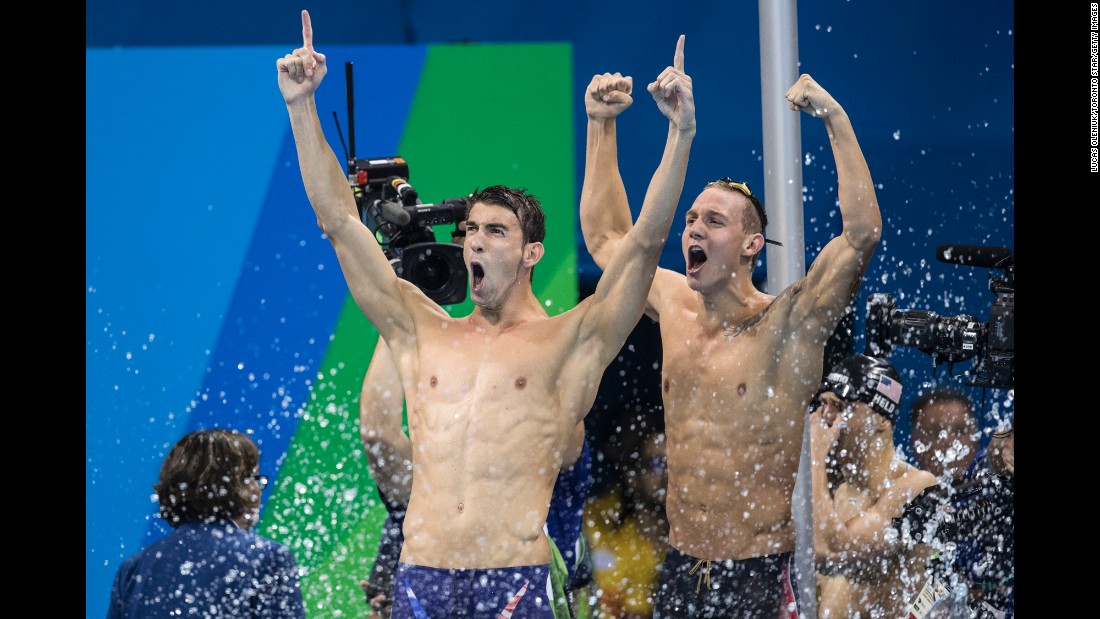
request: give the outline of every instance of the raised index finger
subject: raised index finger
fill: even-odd
[[[314,50],[313,45],[313,35],[310,17],[308,11],[309,10],[302,10],[302,24],[303,46],[311,52]]]
[[[674,68],[682,72],[684,68],[684,51],[683,51],[685,39],[685,35],[681,34],[677,42],[676,50],[674,56]]]

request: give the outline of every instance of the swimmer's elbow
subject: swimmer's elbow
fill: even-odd
[[[612,257],[617,249],[621,244],[624,235],[620,233],[611,232],[599,235],[594,235],[591,241],[586,241],[586,246],[595,263],[602,269],[606,268]]]
[[[873,253],[881,241],[883,229],[881,217],[869,217],[855,225],[845,225],[844,235],[848,242],[859,252],[867,256]]]

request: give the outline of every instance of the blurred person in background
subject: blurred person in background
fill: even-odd
[[[961,480],[977,454],[981,432],[972,402],[966,394],[956,389],[940,387],[921,394],[911,407],[910,418],[911,431],[910,441],[913,460],[918,467],[932,473],[939,479],[954,484]]]
[[[982,431],[971,400],[966,394],[956,388],[940,387],[923,394],[914,403],[911,410],[911,443],[913,457],[920,467],[935,473],[951,507],[953,521],[940,535],[941,541],[953,543],[953,549],[938,556],[932,565],[940,584],[946,583],[955,573],[969,585],[969,605],[981,619],[1008,619],[1013,616],[1014,584],[1014,432],[1011,417],[994,430],[987,446],[980,448]]]
[[[1009,420],[994,432],[987,447],[979,452],[951,498],[958,530],[954,538],[956,545],[954,568],[968,582],[970,591],[970,605],[978,614],[978,619],[1012,619],[1014,614],[1014,429]]]
[[[133,619],[199,616],[238,617],[273,619],[305,619],[303,601],[295,559],[289,547],[251,532],[259,517],[261,493],[269,480],[258,471],[259,449],[247,435],[234,430],[212,429],[190,432],[174,445],[163,462],[155,489],[161,516],[174,530],[167,536],[126,559],[119,567],[112,588],[107,619]]]
[[[589,540],[599,616],[626,619],[640,619],[652,616],[660,569],[668,539],[668,522],[665,512],[665,500],[667,480],[665,438],[662,433],[653,433],[642,438],[635,449],[619,464],[620,482],[601,495],[591,498],[585,510],[585,536]]]

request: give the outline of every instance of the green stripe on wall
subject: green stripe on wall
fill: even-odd
[[[475,188],[498,184],[526,188],[539,198],[547,215],[546,256],[535,268],[535,294],[544,301],[549,297],[567,309],[576,305],[576,210],[573,177],[573,101],[583,93],[572,93],[571,48],[568,44],[542,44],[534,45],[469,45],[431,46],[399,151],[409,164],[411,182],[426,203],[469,195]],[[559,271],[568,271],[559,279]]]
[[[278,485],[267,504],[261,521],[262,533],[290,545],[304,574],[301,583],[309,617],[357,616],[355,606],[365,604],[358,582],[366,577],[373,562],[373,549],[377,548],[380,529],[386,513],[377,494],[365,460],[359,435],[358,416],[358,392],[378,335],[348,295],[319,372],[311,388],[311,397],[279,472]]]
[[[575,306],[577,297],[573,163],[573,112],[572,71],[571,46],[563,44],[431,46],[397,155],[409,161],[410,181],[426,204],[466,196],[476,188],[499,184],[526,188],[540,199],[547,216],[546,254],[535,270],[535,292],[552,316]],[[358,393],[378,335],[349,297],[341,314],[307,406],[279,474],[279,483],[266,505],[260,531],[291,546],[304,573],[302,583],[308,618],[363,617],[368,608],[358,583],[370,573],[385,513],[366,466],[358,430]],[[469,299],[447,309],[457,316],[473,311]],[[439,226],[436,238],[449,241],[449,226]]]

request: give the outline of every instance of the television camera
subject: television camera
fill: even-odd
[[[465,219],[467,201],[463,198],[448,199],[439,204],[422,204],[416,191],[408,182],[409,170],[407,162],[401,156],[371,159],[352,159],[349,163],[349,182],[353,190],[361,221],[378,236],[384,252],[390,260],[398,276],[413,283],[430,298],[441,305],[460,303],[466,299],[468,276],[460,244],[436,242],[432,226],[456,223]]]
[[[975,364],[967,374],[973,378],[971,385],[983,387],[1012,387],[1014,383],[1014,263],[1012,251],[1006,247],[939,245],[936,258],[942,262],[1002,270],[1004,274],[990,273],[989,288],[995,297],[991,307],[988,321],[983,322],[970,315],[942,316],[930,311],[918,310],[899,310],[892,296],[885,293],[872,294],[868,299],[867,336],[866,354],[880,356],[888,355],[894,345],[913,347],[932,356],[933,367],[946,361],[950,375],[954,363],[976,358]]]
[[[460,303],[466,299],[468,276],[460,244],[436,242],[432,226],[456,223],[465,219],[467,201],[463,198],[446,199],[441,204],[422,204],[416,191],[408,182],[409,168],[405,159],[399,156],[367,159],[355,158],[353,64],[345,63],[350,151],[346,147],[349,183],[353,191],[360,219],[375,235],[398,276],[414,284],[431,299],[441,305]],[[337,118],[337,129],[343,139]]]

